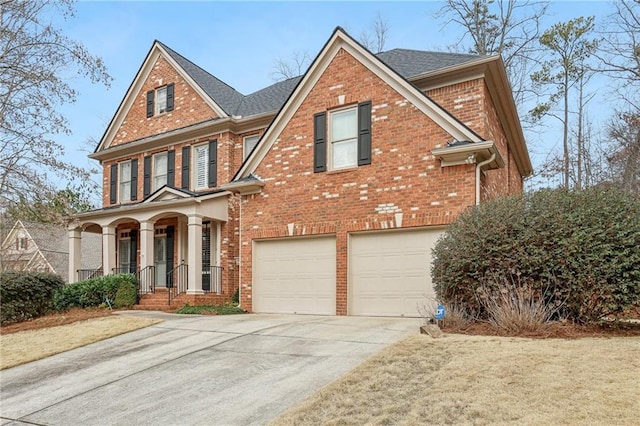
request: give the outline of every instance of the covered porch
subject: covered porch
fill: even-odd
[[[133,273],[137,275],[140,295],[158,292],[169,292],[169,301],[180,294],[195,295],[213,294],[220,295],[231,292],[229,286],[224,285],[225,276],[221,248],[221,229],[228,220],[228,192],[222,191],[197,197],[166,186],[141,203],[127,205],[80,214],[69,225],[69,282],[74,282],[94,276],[121,273]],[[80,268],[82,253],[82,234],[88,232],[102,234],[102,269],[88,271]]]

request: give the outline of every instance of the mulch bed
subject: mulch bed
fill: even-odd
[[[10,324],[0,327],[0,334],[8,334],[28,330],[32,330],[68,324],[89,319],[103,317],[111,315],[111,310],[98,308],[92,309],[87,309],[73,308],[66,312],[62,313],[54,313],[34,319],[17,323]]]

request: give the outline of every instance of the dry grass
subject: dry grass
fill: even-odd
[[[152,325],[162,321],[153,319],[119,316],[110,316],[82,321],[71,324],[0,335],[0,370],[37,360],[131,331]]]
[[[558,339],[538,340],[514,338],[451,335],[438,339],[416,334],[375,355],[346,375],[321,390],[274,421],[273,425],[320,424],[324,425],[379,424],[407,425],[422,424],[576,424],[638,424],[640,408],[640,338],[590,338],[571,340]]]

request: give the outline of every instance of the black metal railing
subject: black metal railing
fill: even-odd
[[[148,266],[138,271],[138,294],[140,295],[147,294],[155,292],[156,282],[156,270],[155,266]]]
[[[103,276],[103,270],[102,268],[98,268],[96,269],[79,269],[76,271],[78,276],[78,281],[81,281],[97,277],[99,277]]]
[[[112,274],[138,274],[138,268],[134,266],[129,266],[131,267],[121,267],[111,268]]]
[[[203,264],[202,269],[202,289],[205,293],[209,293],[222,294],[222,275],[223,267]]]
[[[167,273],[167,282],[166,284],[168,292],[168,302],[170,306],[172,299],[182,293],[185,293],[187,289],[188,275],[188,265],[183,262],[177,266]]]

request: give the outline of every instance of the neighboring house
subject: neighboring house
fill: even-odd
[[[55,225],[17,220],[0,246],[0,270],[32,271],[52,273],[60,275],[64,281],[68,283],[69,273],[68,235],[66,230]],[[83,268],[87,270],[95,270],[101,268],[101,239],[99,235],[85,235],[84,245]]]
[[[241,305],[250,311],[345,315],[417,315],[417,306],[434,295],[430,280],[431,249],[440,234],[464,209],[491,197],[522,192],[523,178],[533,172],[501,57],[481,56],[396,49],[374,55],[337,27],[304,76],[280,82],[247,96],[243,95],[156,40],[91,158],[103,165],[104,209],[78,215],[69,232],[72,264],[79,264],[82,230],[103,234],[103,263],[107,271],[137,270],[149,291],[166,286],[185,293],[184,300],[226,301],[239,289]]]

